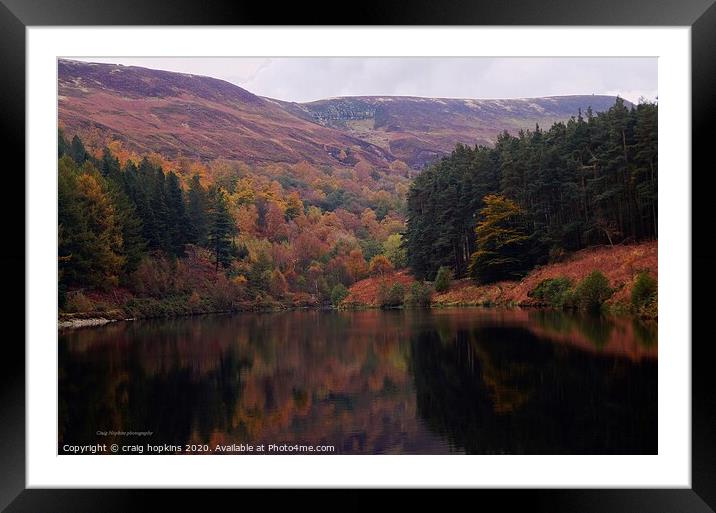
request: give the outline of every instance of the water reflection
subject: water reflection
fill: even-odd
[[[452,309],[427,311],[303,312],[200,317],[171,320],[119,323],[100,328],[60,333],[60,397],[59,442],[64,443],[112,443],[121,439],[96,435],[97,431],[152,431],[154,435],[137,443],[294,443],[335,446],[338,453],[584,453],[655,453],[657,444],[656,405],[656,329],[628,319],[602,318],[544,311]]]

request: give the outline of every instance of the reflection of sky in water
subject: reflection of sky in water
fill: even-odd
[[[627,319],[612,319],[534,310],[447,309],[422,311],[302,312],[227,315],[116,324],[60,334],[60,441],[93,443],[96,430],[153,430],[155,443],[279,443],[332,444],[342,453],[647,453],[656,452],[656,329]]]

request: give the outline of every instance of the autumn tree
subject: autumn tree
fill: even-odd
[[[522,209],[512,200],[499,195],[489,195],[484,198],[485,207],[480,211],[480,219],[475,230],[477,250],[471,255],[470,271],[471,277],[481,283],[489,283],[504,279],[513,279],[521,277],[531,266],[528,260],[530,237],[527,231],[527,223]]]
[[[402,243],[402,238],[400,234],[391,234],[383,243],[383,253],[390,261],[395,268],[398,269],[405,267],[406,263],[406,253]]]
[[[147,243],[143,235],[143,226],[141,218],[137,214],[136,208],[119,184],[109,179],[106,182],[109,195],[115,208],[117,219],[120,226],[122,238],[122,248],[120,253],[123,258],[123,268],[122,279],[125,280],[137,269],[147,248]]]
[[[361,160],[354,166],[354,170],[356,175],[356,177],[359,181],[364,182],[368,181],[371,177],[371,174],[373,170],[372,166],[366,162]]]
[[[248,205],[242,205],[233,209],[235,223],[241,233],[254,236],[257,234],[257,226],[258,214],[256,208],[253,204]]]
[[[286,279],[282,273],[278,269],[274,269],[271,274],[269,286],[269,291],[273,297],[279,299],[284,297],[288,291],[288,285]]]
[[[250,285],[257,289],[266,290],[270,285],[270,280],[272,264],[270,259],[266,252],[261,251],[252,264],[248,276]]]
[[[369,266],[369,270],[371,275],[378,276],[383,276],[393,270],[393,266],[389,259],[385,255],[377,255],[371,259]]]
[[[267,237],[271,240],[278,240],[285,237],[285,221],[284,212],[280,205],[275,201],[270,201],[267,206],[265,216],[265,229]]]
[[[321,297],[321,289],[324,282],[323,276],[324,272],[322,265],[318,262],[312,262],[307,271],[307,279],[309,286],[309,290],[317,297]]]
[[[297,192],[294,191],[288,195],[286,208],[284,213],[287,220],[294,219],[303,213],[304,207],[303,203],[300,198]]]
[[[66,288],[72,285],[107,288],[118,284],[124,262],[121,226],[106,183],[97,169],[91,163],[85,162],[80,169],[73,160],[67,156],[60,159],[58,183],[58,210],[59,234],[58,251],[60,282]]]
[[[368,272],[368,266],[362,253],[361,249],[354,249],[349,252],[346,263],[347,268],[353,282],[363,279]]]

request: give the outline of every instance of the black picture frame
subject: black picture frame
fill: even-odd
[[[122,0],[0,0],[0,112],[5,156],[16,156],[16,164],[3,166],[4,194],[0,207],[4,240],[15,242],[0,253],[0,265],[8,299],[5,314],[17,332],[4,338],[0,369],[0,507],[9,512],[139,511],[147,509],[148,500],[162,498],[162,509],[203,510],[218,495],[252,499],[247,490],[95,490],[25,489],[25,374],[24,325],[17,320],[25,315],[25,275],[33,270],[25,266],[25,224],[18,221],[19,212],[25,212],[24,177],[25,153],[25,29],[30,26],[61,25],[285,25],[305,24],[402,25],[552,25],[691,26],[692,115],[692,189],[692,276],[697,276],[692,285],[692,340],[672,341],[692,345],[692,489],[476,490],[477,500],[499,503],[501,510],[565,512],[704,512],[716,510],[716,401],[711,368],[714,363],[713,341],[705,329],[709,291],[713,291],[715,258],[704,235],[710,234],[709,184],[705,180],[713,174],[713,159],[708,158],[715,137],[716,75],[716,5],[713,0],[552,0],[527,0],[517,3],[503,0],[434,2],[425,0],[411,2],[365,0],[354,7],[350,17],[333,8],[310,7],[307,3],[286,4],[279,8],[275,4],[220,1],[209,3],[196,0]],[[422,498],[422,492],[416,490],[413,497]],[[665,170],[683,173],[689,170]]]

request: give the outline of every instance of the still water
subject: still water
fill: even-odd
[[[59,333],[59,453],[65,444],[194,444],[210,446],[234,444],[278,444],[331,445],[338,454],[430,454],[453,453],[486,454],[655,454],[657,450],[657,328],[631,319],[599,317],[553,311],[464,308],[431,310],[335,312],[303,311],[277,313],[222,315],[166,320],[126,322]],[[152,432],[141,436],[114,434],[110,432]]]

